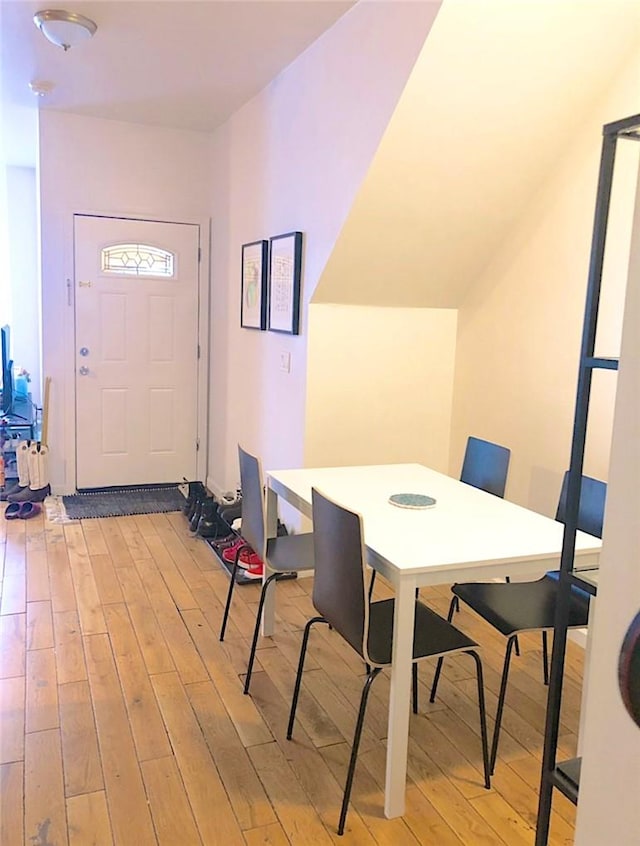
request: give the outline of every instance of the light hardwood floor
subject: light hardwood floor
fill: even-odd
[[[546,695],[542,684],[539,637],[522,638],[523,656],[514,659],[500,752],[491,791],[483,789],[473,662],[464,656],[446,661],[437,703],[429,706],[427,688],[433,668],[421,664],[421,715],[412,718],[406,812],[402,819],[384,819],[383,795],[388,676],[383,673],[373,686],[345,836],[338,838],[336,828],[363,669],[362,663],[331,630],[318,626],[312,637],[293,743],[284,738],[302,626],[312,612],[310,578],[278,584],[278,634],[261,643],[250,696],[243,696],[242,685],[258,593],[257,584],[238,588],[224,645],[217,638],[228,581],[207,544],[190,536],[182,514],[170,514],[53,524],[41,518],[1,522],[3,574],[0,610],[0,846],[195,846],[355,844],[366,846],[524,846],[533,844]],[[456,622],[482,644],[489,714],[495,711],[504,640],[465,609]],[[582,662],[581,649],[569,644],[560,754],[575,755]],[[556,793],[550,840],[551,846],[567,846],[573,842],[574,807]],[[423,591],[423,598],[443,614],[448,607],[448,586]]]

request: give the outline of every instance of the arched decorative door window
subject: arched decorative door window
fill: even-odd
[[[171,252],[151,245],[127,243],[125,244],[117,244],[105,247],[101,251],[101,268],[103,273],[112,273],[122,275],[175,278],[175,255]]]

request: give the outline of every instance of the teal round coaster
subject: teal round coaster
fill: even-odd
[[[398,507],[412,509],[425,509],[435,506],[436,500],[432,497],[423,494],[407,493],[400,493],[389,496],[389,503]]]

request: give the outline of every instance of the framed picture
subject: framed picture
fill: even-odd
[[[297,335],[299,331],[299,320],[302,250],[302,232],[291,232],[270,238],[269,285],[269,317],[268,326],[269,330]]]
[[[241,294],[241,327],[250,328],[262,330],[266,329],[267,305],[268,243],[267,239],[245,244],[242,247]]]

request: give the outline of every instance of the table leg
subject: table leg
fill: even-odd
[[[277,580],[273,580],[267,592],[264,605],[261,626],[261,632],[262,636],[269,636],[273,634],[274,629],[276,584]],[[267,537],[275,537],[277,534],[277,515],[278,499],[277,495],[271,488],[267,486],[266,493],[266,523]],[[266,566],[263,575],[263,583],[267,576]]]
[[[416,584],[414,578],[403,578],[396,587],[390,695],[387,747],[385,796],[385,814],[388,819],[404,814],[405,799],[410,703],[413,634],[415,614],[415,592]]]

